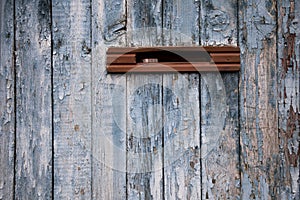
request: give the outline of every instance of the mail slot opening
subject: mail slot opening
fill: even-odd
[[[240,51],[238,47],[159,47],[155,48],[151,47],[129,48],[118,48],[114,47],[107,50],[107,71],[113,73],[138,72],[168,72],[175,71],[182,72],[217,71],[239,71],[240,65]]]
[[[145,59],[156,59],[158,63],[159,62],[210,62],[210,57],[208,53],[206,52],[198,51],[200,52],[192,51],[188,52],[172,51],[160,50],[162,51],[146,52],[140,52],[136,53],[136,59],[137,63],[144,63]]]

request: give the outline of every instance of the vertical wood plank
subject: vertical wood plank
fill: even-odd
[[[91,199],[91,31],[90,0],[76,1],[63,1],[55,0],[52,2],[53,24],[52,30],[53,38],[53,69],[54,117],[54,199]]]
[[[164,138],[164,199],[201,199],[201,184],[200,143],[200,112],[199,103],[200,85],[199,74],[182,74],[174,72],[176,74],[163,74],[163,84],[164,88],[163,92],[164,118],[163,122]],[[163,3],[163,45],[177,46],[192,45],[199,45],[199,1],[188,1],[184,2],[179,0],[174,1],[166,0]]]
[[[128,199],[163,199],[162,155],[162,88],[162,75],[152,75],[148,74],[144,75],[139,74],[135,75],[127,75],[127,173],[127,191]],[[152,1],[144,0],[140,1],[128,0],[127,5],[128,20],[127,27],[127,46],[161,46],[161,31],[162,23],[161,12],[162,0],[156,0]]]
[[[299,98],[300,91],[299,87],[300,71],[299,65],[300,57],[299,53],[300,33],[299,35],[300,27],[299,21],[300,19],[299,15],[300,9],[300,2],[291,0],[279,0],[277,5],[278,9],[278,78],[277,76],[278,84],[278,94],[279,100],[278,104],[280,148],[281,151],[280,164],[277,168],[280,168],[280,198],[289,200],[296,199],[300,199],[300,188],[299,184],[300,180],[299,170],[300,156],[300,147],[299,143],[300,139],[300,96]]]
[[[15,9],[16,17],[16,113],[16,138],[15,195],[15,199],[51,199],[52,193],[52,95],[51,76],[52,72],[51,65],[51,22],[50,1],[43,0],[37,1],[16,1]]]
[[[199,24],[200,20],[199,17],[200,1],[190,1],[186,2],[179,0],[172,1],[170,0],[164,0],[163,3],[163,45],[168,46],[199,46],[200,29]]]
[[[239,149],[238,110],[238,73],[206,73],[201,73],[201,148],[202,170],[202,199],[239,199],[240,193]],[[201,1],[201,19],[200,23],[201,29],[201,45],[237,45],[237,0],[223,1],[215,0]]]
[[[127,114],[127,131],[128,129],[127,147],[128,151],[127,156],[127,177],[128,199],[163,199],[162,160],[162,98],[162,94],[161,75],[139,75],[127,77],[127,95],[128,99]]]
[[[276,72],[277,68],[276,53],[276,14],[276,1],[272,0],[262,1],[256,0],[250,1],[239,1],[239,23],[240,27],[239,42],[241,49],[241,67],[240,90],[240,109],[241,141],[241,168],[242,172],[241,177],[242,194],[241,199],[280,199],[278,194],[279,174],[278,162],[279,154],[277,103]]]
[[[93,54],[92,65],[92,86],[92,111],[93,120],[92,147],[92,194],[93,199],[112,199],[121,200],[126,199],[126,79],[125,75],[107,74],[106,69],[106,51],[109,46],[126,46],[124,30],[126,29],[126,4],[125,0],[103,0],[101,1],[93,1],[92,8],[93,21],[92,22],[92,50]]]
[[[201,45],[237,45],[237,29],[238,25],[237,20],[237,0],[231,0],[226,2],[218,0],[201,0],[201,20],[200,24],[201,30],[200,29],[201,35]]]
[[[14,19],[13,2],[9,0],[5,1],[1,1],[0,4],[0,167],[1,171],[0,182],[0,199],[13,199],[14,187],[14,166],[15,134],[15,94],[14,87],[15,89],[14,77],[15,79],[14,70],[13,54],[14,46]]]

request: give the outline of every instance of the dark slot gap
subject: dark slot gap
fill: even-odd
[[[143,60],[146,59],[157,59],[159,63],[164,62],[210,62],[211,59],[208,53],[204,52],[197,52],[193,51],[189,52],[188,51],[184,52],[177,52],[175,51],[173,52],[161,50],[162,51],[144,52],[138,52],[136,53],[136,57],[137,63],[143,63]]]

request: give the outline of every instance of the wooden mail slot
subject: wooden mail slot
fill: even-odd
[[[113,47],[108,49],[107,54],[107,71],[113,73],[140,72],[199,72],[220,71],[235,72],[240,70],[240,51],[239,47],[224,46],[222,47],[155,47],[123,48]]]

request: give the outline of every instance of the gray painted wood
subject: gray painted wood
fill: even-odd
[[[199,24],[200,6],[200,1],[189,1],[187,2],[179,0],[172,1],[170,0],[164,0],[163,8],[162,12],[163,16],[163,33],[162,37],[164,46],[199,46],[199,41],[200,33],[199,35],[200,28]]]
[[[200,85],[199,74],[181,74],[176,72],[173,74],[163,74],[163,105],[164,112],[163,116],[164,152],[164,199],[201,199],[201,174],[200,151],[200,112],[199,103]],[[163,14],[163,44],[169,46],[186,46],[199,45],[199,1],[168,1],[164,1]]]
[[[16,146],[15,187],[15,199],[51,199],[52,191],[52,95],[51,76],[52,72],[51,65],[51,24],[50,1],[40,0],[38,1],[16,1],[15,7],[16,19],[16,116]]]
[[[1,1],[0,4],[0,167],[1,171],[0,180],[0,199],[13,199],[14,191],[14,166],[15,134],[15,94],[14,89],[15,85],[14,78],[15,77],[14,72],[13,54],[14,46],[14,26],[13,5],[11,1]]]
[[[127,98],[128,102],[127,111],[127,171],[127,190],[128,199],[163,199],[162,154],[162,113],[162,75],[133,75],[127,77]]]
[[[164,173],[165,199],[201,199],[201,177],[200,148],[200,121],[199,98],[199,93],[200,87],[199,82],[199,74],[187,75],[176,74],[171,77],[164,77],[164,91],[163,95],[164,109]]]
[[[52,2],[53,24],[52,28],[53,46],[53,70],[54,118],[54,199],[91,199],[91,100],[91,28],[90,1],[86,0],[82,1],[61,1],[55,0]]]
[[[242,63],[240,77],[240,98],[241,154],[241,180],[242,192],[241,199],[280,199],[279,190],[278,192],[280,168],[278,168],[279,160],[279,151],[278,128],[276,74],[277,67],[276,54],[276,32],[276,2],[270,0],[264,1],[257,0],[253,1],[239,1],[239,42],[241,49],[241,61]]]
[[[296,199],[300,199],[300,188],[299,184],[300,180],[299,170],[300,162],[300,147],[299,143],[300,139],[300,101],[299,92],[300,94],[299,83],[300,78],[299,69],[299,63],[300,59],[299,50],[300,37],[299,33],[300,29],[299,19],[300,5],[300,1],[279,0],[277,5],[278,11],[278,75],[277,79],[278,81],[278,106],[280,149],[281,150],[280,165],[277,166],[281,168],[280,179],[280,198],[289,200]]]
[[[211,73],[207,74],[202,73],[201,80],[201,127],[202,133],[201,142],[202,174],[202,199],[238,199],[240,194],[240,180],[238,152],[239,150],[238,117],[238,77],[237,73],[216,74]]]
[[[127,74],[127,139],[127,198],[131,200],[136,199],[163,199],[163,176],[162,169],[163,165],[162,156],[162,95],[162,75],[155,75]],[[161,15],[162,1],[160,0],[149,1],[145,0],[139,1],[129,0],[127,3],[127,46],[161,46],[161,33],[162,19]]]
[[[201,7],[200,34],[201,41],[201,45],[208,46],[232,45],[237,46],[237,28],[238,24],[237,13],[237,0],[222,1],[218,0],[200,0]]]
[[[238,98],[238,73],[201,73],[201,133],[202,185],[202,199],[239,199],[240,193],[239,149]],[[201,45],[237,45],[237,0],[225,1],[211,0],[209,1],[201,1],[201,18],[200,22],[201,28]]]
[[[171,0],[135,1],[131,0],[73,1],[46,0],[30,1],[15,1],[15,9],[12,1],[3,0],[0,6],[0,199],[130,199],[201,199],[225,199],[299,199],[299,122],[299,15],[300,3],[294,0],[240,1],[233,0],[227,1],[212,0],[190,1]],[[237,44],[238,41],[242,51],[242,66],[240,74],[202,74],[200,79],[198,75],[165,74],[109,75],[105,69],[105,51],[110,46],[152,46],[171,45],[175,46]],[[241,149],[239,149],[239,124]],[[17,50],[13,58],[14,45]]]
[[[121,200],[126,199],[126,79],[125,75],[107,74],[106,69],[106,53],[107,47],[114,46],[125,46],[125,36],[124,32],[126,27],[126,2],[123,0],[107,0],[103,1],[94,1],[92,5],[92,13],[93,17],[92,26],[92,53],[93,57],[92,68],[92,120],[93,129],[92,136],[92,189],[92,199],[112,199]]]

